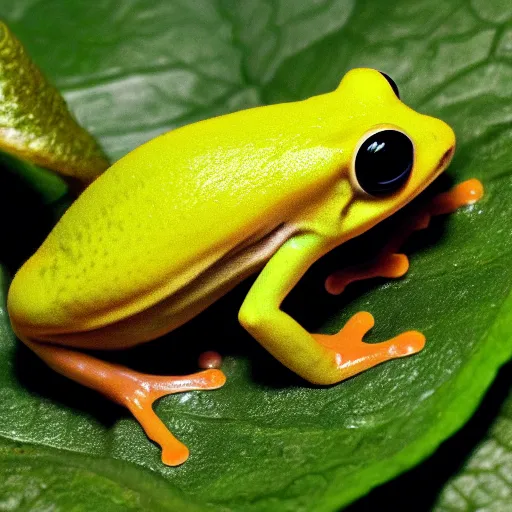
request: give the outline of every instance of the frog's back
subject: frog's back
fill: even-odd
[[[73,322],[74,328],[89,329],[148,307],[178,290],[236,247],[251,239],[262,235],[293,218],[317,187],[325,186],[327,169],[336,165],[337,152],[318,143],[318,97],[305,102],[258,108],[197,123],[165,134],[141,146],[116,163],[89,187],[69,209],[41,247],[19,273],[29,273],[32,292],[31,307],[42,309],[31,314],[58,329]]]

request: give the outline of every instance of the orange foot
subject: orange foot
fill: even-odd
[[[327,348],[334,351],[337,365],[342,372],[341,380],[351,377],[372,367],[388,360],[407,356],[421,351],[426,343],[424,335],[416,331],[405,332],[389,340],[379,343],[363,343],[363,336],[374,326],[374,318],[369,312],[360,312],[355,314],[337,334],[333,335],[313,334],[314,339]]]
[[[209,390],[219,388],[225,383],[226,379],[224,375],[220,370],[212,369],[186,376],[163,377],[140,374],[127,369],[127,375],[132,382],[123,384],[122,402],[133,414],[145,431],[148,437],[161,446],[162,450],[162,462],[167,465],[172,466],[180,465],[188,459],[189,451],[187,447],[177,439],[173,435],[155,413],[152,407],[154,402],[165,395],[194,390]]]
[[[221,387],[226,381],[225,375],[219,369],[210,369],[186,376],[157,376],[140,373],[123,366],[100,360],[87,354],[54,345],[34,342],[26,339],[21,340],[52,368],[63,375],[104,395],[129,409],[141,425],[148,437],[162,447],[162,462],[167,465],[174,466],[181,464],[187,460],[190,451],[185,445],[176,439],[154,412],[152,406],[156,400],[166,395],[194,390],[213,390]]]
[[[342,293],[349,283],[375,277],[397,278],[403,276],[409,268],[409,261],[406,255],[396,252],[413,232],[428,227],[431,217],[444,214],[451,213],[462,206],[471,204],[479,200],[483,195],[483,186],[477,179],[470,179],[456,186],[451,190],[437,196],[423,209],[414,214],[410,220],[385,246],[376,260],[364,264],[352,266],[332,274],[326,279],[325,287],[328,292],[335,295]]]

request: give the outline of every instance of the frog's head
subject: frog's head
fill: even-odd
[[[360,68],[347,73],[334,93],[342,105],[347,125],[343,144],[346,151],[349,181],[353,193],[350,203],[345,210],[343,222],[343,232],[355,236],[394,212],[412,199],[435,179],[450,163],[455,147],[455,136],[453,130],[441,120],[418,113],[401,102],[397,87],[391,78],[377,70]]]

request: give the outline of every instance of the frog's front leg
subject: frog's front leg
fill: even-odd
[[[369,313],[363,312],[354,315],[340,332],[334,335],[310,334],[293,319],[280,309],[281,303],[312,263],[326,252],[326,242],[317,235],[307,234],[294,237],[285,243],[271,259],[258,277],[248,294],[240,310],[239,319],[241,323],[272,355],[297,374],[313,383],[320,384],[331,384],[341,381],[385,361],[415,353],[423,348],[425,340],[423,334],[413,331],[404,333],[386,342],[371,344],[362,342],[363,335],[373,326],[373,318]]]
[[[470,205],[481,199],[483,195],[483,187],[480,181],[471,178],[459,184],[450,190],[434,197],[428,204],[424,205],[412,214],[382,249],[377,257],[372,261],[348,267],[333,273],[325,280],[325,287],[328,292],[334,295],[341,294],[350,283],[375,277],[396,278],[402,277],[409,270],[409,259],[405,254],[397,252],[413,232],[427,228],[433,216],[448,214],[463,206]]]

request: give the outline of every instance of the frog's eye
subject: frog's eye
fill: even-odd
[[[387,80],[387,81],[393,90],[398,99],[400,99],[399,89],[394,81],[390,76],[385,73],[381,71],[378,72]]]
[[[362,141],[357,151],[354,164],[355,177],[360,188],[369,195],[376,196],[383,196],[390,195],[397,191],[407,182],[413,167],[414,154],[413,143],[403,132],[392,129],[385,129],[372,134]]]

